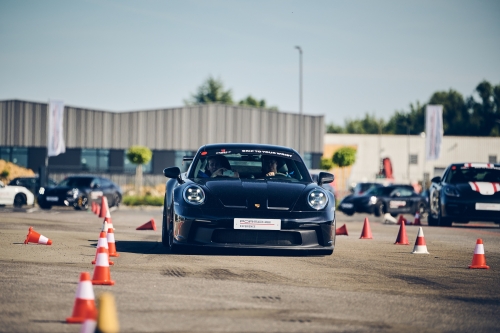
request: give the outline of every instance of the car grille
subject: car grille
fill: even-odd
[[[217,243],[245,244],[250,245],[268,245],[279,246],[302,245],[302,239],[299,232],[273,231],[263,231],[233,230],[215,229],[212,235],[212,242]]]

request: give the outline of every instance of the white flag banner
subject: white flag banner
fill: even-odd
[[[55,100],[49,100],[48,111],[48,142],[47,140],[48,148],[48,156],[56,156],[60,154],[65,152],[65,148],[63,128],[64,102]]]
[[[425,129],[426,137],[426,160],[436,160],[440,158],[441,149],[441,145],[443,137],[443,105],[427,105],[426,110],[426,131]]]

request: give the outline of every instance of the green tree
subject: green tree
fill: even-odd
[[[266,103],[265,99],[260,100],[260,101],[250,95],[249,94],[246,98],[241,100],[238,104],[243,106],[247,106],[260,108],[264,108],[270,110],[278,111],[278,108],[275,106],[267,106]]]
[[[500,84],[496,86],[491,85],[488,81],[484,81],[479,83],[475,90],[481,101],[476,101],[472,96],[467,100],[467,104],[470,116],[470,124],[474,131],[472,135],[481,136],[500,136],[499,124],[498,121],[500,121]]]
[[[470,118],[464,98],[460,93],[452,89],[448,91],[435,92],[431,97],[428,104],[437,105],[443,105],[443,129],[445,135],[475,135],[470,123]],[[421,120],[425,124],[425,118]]]
[[[329,170],[333,168],[333,164],[332,159],[328,158],[324,158],[322,157],[320,161],[320,165],[319,168],[323,170]]]
[[[345,133],[345,130],[343,126],[337,125],[332,122],[332,123],[326,125],[326,133]]]
[[[342,180],[341,189],[345,189],[345,168],[350,166],[354,164],[356,159],[356,148],[345,146],[340,148],[333,154],[332,159],[333,164],[339,166],[342,171]]]
[[[219,79],[216,79],[211,76],[209,76],[205,82],[198,88],[197,93],[193,94],[192,95],[190,100],[186,100],[184,101],[186,105],[194,105],[214,103],[233,104],[232,93],[230,89],[225,91],[223,82]]]
[[[142,177],[143,175],[142,166],[150,161],[152,157],[152,152],[149,148],[142,146],[131,146],[128,150],[126,154],[127,159],[132,163],[137,165],[136,167],[135,188],[137,192],[140,192],[142,188]]]
[[[385,123],[383,119],[378,119],[373,115],[366,113],[364,118],[358,119],[347,119],[345,122],[345,127],[346,133],[357,134],[381,134],[383,130]]]

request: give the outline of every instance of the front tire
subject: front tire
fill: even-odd
[[[439,211],[438,220],[438,225],[440,226],[447,227],[451,227],[452,225],[452,220],[450,218],[444,217],[442,215],[441,211]]]
[[[162,226],[162,245],[165,247],[170,247],[169,245],[169,241],[168,236],[169,238],[166,222],[167,224],[165,214],[163,215]]]
[[[15,196],[13,204],[15,206],[13,207],[20,208],[26,204],[26,198],[24,194],[20,193],[19,193]]]
[[[47,204],[39,204],[40,208],[44,210],[49,210],[53,207],[51,205]]]
[[[383,216],[385,213],[385,206],[383,202],[378,202],[375,207],[374,211],[374,215],[377,217]]]
[[[121,198],[119,194],[115,194],[113,198],[113,203],[112,208],[113,206],[117,208],[118,208],[121,202]]]

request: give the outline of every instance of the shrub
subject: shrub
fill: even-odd
[[[149,195],[141,196],[135,195],[132,195],[128,196],[124,196],[123,200],[123,204],[127,205],[128,206],[139,206],[143,205],[156,206],[162,206],[164,202],[164,197],[154,196]]]

